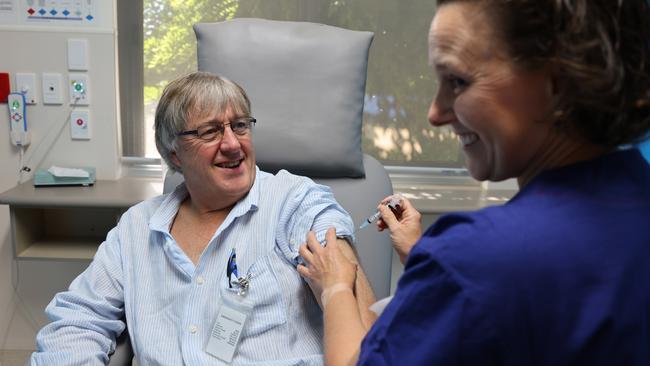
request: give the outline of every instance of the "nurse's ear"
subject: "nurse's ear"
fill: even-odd
[[[546,89],[547,95],[552,98],[555,99],[559,97],[561,90],[561,86],[556,73],[554,65],[547,65],[543,67],[546,76],[547,82]]]
[[[562,107],[563,91],[563,86],[561,80],[557,77],[557,73],[554,72],[554,66],[547,66],[546,69],[547,74],[546,87],[546,95],[550,103],[550,121],[555,123],[565,114]]]

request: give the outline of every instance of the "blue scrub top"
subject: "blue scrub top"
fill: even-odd
[[[650,139],[649,139],[639,144],[639,149],[646,160],[650,163]]]
[[[362,345],[358,365],[367,365],[650,365],[650,168],[637,149],[614,152],[598,159],[542,173],[505,205],[468,213],[455,213],[441,217],[424,235],[411,252],[394,298],[373,326]]]

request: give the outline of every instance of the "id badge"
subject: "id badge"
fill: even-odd
[[[232,296],[226,294],[222,298],[222,303],[218,311],[216,320],[211,332],[206,348],[206,352],[223,361],[230,364],[237,349],[242,332],[248,319],[252,315],[253,305],[243,297],[238,295]]]

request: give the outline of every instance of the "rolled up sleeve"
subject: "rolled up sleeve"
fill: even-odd
[[[334,227],[337,233],[337,237],[344,238],[350,242],[354,243],[353,228],[353,223],[350,216],[336,201],[330,188],[326,186],[317,184],[305,177],[287,199],[281,213],[276,240],[278,247],[286,259],[297,265],[299,256],[298,251],[301,244],[306,242],[306,236],[309,231],[315,231],[317,240],[324,242],[327,229]]]

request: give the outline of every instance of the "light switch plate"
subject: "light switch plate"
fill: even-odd
[[[15,77],[16,81],[16,92],[22,92],[25,96],[26,104],[38,104],[36,89],[36,75],[33,73],[16,73]]]
[[[90,105],[90,92],[89,79],[87,74],[73,73],[69,73],[69,84],[70,105]]]
[[[70,122],[71,134],[71,138],[74,140],[91,140],[91,132],[89,116],[89,111],[87,110],[76,109],[71,112]]]
[[[68,39],[67,51],[68,55],[68,69],[78,71],[88,71],[88,43],[86,39]]]
[[[42,82],[43,104],[63,104],[62,74],[58,73],[42,73]]]

